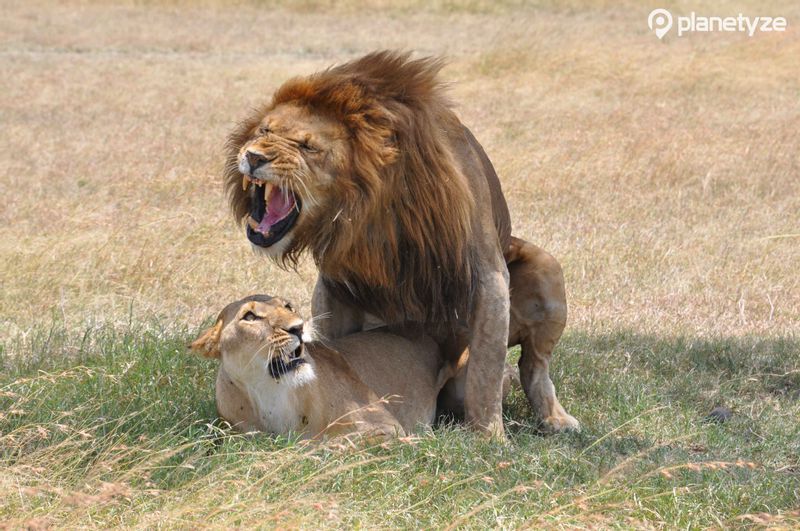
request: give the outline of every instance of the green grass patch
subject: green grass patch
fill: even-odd
[[[601,336],[572,330],[558,347],[552,373],[563,405],[584,424],[582,433],[553,436],[539,435],[523,395],[516,389],[505,406],[509,441],[504,445],[482,440],[457,425],[440,426],[432,434],[371,446],[344,440],[314,446],[284,438],[240,436],[227,432],[216,418],[212,391],[217,364],[188,354],[184,348],[194,330],[162,330],[152,324],[122,332],[96,326],[77,338],[55,328],[0,347],[0,518],[12,525],[180,527],[284,526],[395,527],[409,528],[553,526],[670,527],[744,526],[759,522],[785,526],[800,525],[800,343],[795,339],[652,337],[625,332]],[[729,406],[734,416],[724,424],[706,420],[707,413],[717,405]]]

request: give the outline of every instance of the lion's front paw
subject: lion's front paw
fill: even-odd
[[[555,416],[549,416],[541,421],[541,430],[547,433],[558,433],[570,431],[580,432],[580,424],[577,419],[566,413],[561,414],[563,415]]]

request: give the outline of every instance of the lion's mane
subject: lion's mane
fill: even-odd
[[[291,246],[282,257],[283,264],[295,266],[302,250],[310,250],[325,283],[334,296],[392,322],[407,320],[426,322],[454,322],[468,317],[477,279],[472,220],[476,206],[473,194],[456,162],[466,158],[454,152],[447,135],[468,134],[450,108],[437,75],[443,63],[431,58],[411,60],[408,54],[378,52],[306,77],[293,78],[279,88],[268,105],[253,112],[228,138],[225,179],[231,206],[237,220],[243,220],[250,208],[250,196],[242,190],[237,161],[238,152],[266,112],[277,105],[291,102],[339,121],[349,133],[350,156],[323,204],[323,212],[317,211],[297,227]]]

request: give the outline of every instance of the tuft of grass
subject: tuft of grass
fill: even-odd
[[[779,525],[800,524],[796,509],[800,500],[800,405],[797,400],[800,342],[794,339],[655,337],[626,332],[602,335],[573,331],[559,344],[553,375],[564,405],[584,423],[582,433],[545,437],[538,433],[523,395],[515,389],[505,407],[510,441],[504,445],[484,441],[457,425],[442,425],[432,433],[371,446],[344,438],[313,446],[290,438],[236,435],[217,420],[212,396],[216,364],[185,352],[190,331],[154,331],[152,324],[123,330],[96,327],[79,336],[48,331],[48,340],[13,346],[13,357],[5,344],[0,364],[0,518],[13,526],[53,524],[60,527],[291,526],[470,528],[563,526],[680,527],[732,526],[768,522]],[[733,418],[722,425],[705,419],[711,408],[721,403],[733,409]]]

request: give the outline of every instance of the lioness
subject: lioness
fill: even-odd
[[[423,334],[414,339],[379,330],[358,333],[326,343],[310,342],[306,324],[285,299],[264,295],[253,295],[227,305],[219,315],[215,324],[190,345],[191,349],[205,356],[220,359],[221,363],[216,383],[217,408],[220,416],[241,431],[264,431],[276,434],[295,432],[308,439],[354,432],[383,436],[401,435],[412,432],[419,425],[432,425],[436,411],[436,398],[444,383],[454,372],[450,364],[444,363],[435,342]]]

